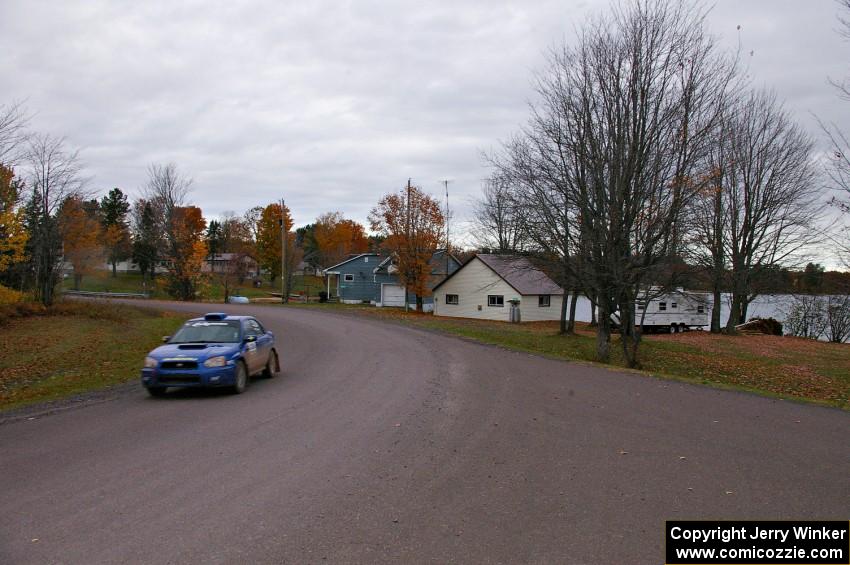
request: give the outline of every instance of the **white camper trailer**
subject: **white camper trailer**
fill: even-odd
[[[706,293],[687,292],[681,289],[661,294],[657,289],[652,289],[636,301],[635,308],[635,324],[643,327],[643,331],[660,331],[674,333],[682,332],[688,329],[695,328],[701,329],[710,325],[709,312],[711,301],[710,295]]]

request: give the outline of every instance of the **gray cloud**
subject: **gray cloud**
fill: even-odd
[[[98,190],[118,186],[133,194],[143,185],[148,163],[173,161],[196,182],[191,197],[209,217],[286,197],[298,224],[310,222],[322,211],[339,210],[361,222],[381,195],[402,186],[408,177],[437,195],[441,192],[440,180],[448,177],[457,219],[462,220],[486,172],[479,155],[511,134],[526,117],[532,72],[542,65],[545,49],[563,40],[569,41],[587,15],[606,8],[607,2],[336,2],[44,2],[5,0],[0,7],[0,101],[27,98],[35,129],[65,136],[79,149]],[[847,111],[826,80],[844,75],[847,46],[836,33],[838,5],[831,1],[718,0],[708,23],[730,49],[741,43],[753,84],[773,87],[812,134],[819,136],[811,112],[839,123]]]

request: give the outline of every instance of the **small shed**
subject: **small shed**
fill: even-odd
[[[460,268],[434,287],[434,315],[441,316],[509,321],[510,301],[519,300],[522,322],[559,320],[564,290],[526,257],[514,255],[476,254]]]

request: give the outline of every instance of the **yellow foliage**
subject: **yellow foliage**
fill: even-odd
[[[22,293],[9,288],[2,285],[0,285],[0,305],[11,304],[23,301],[25,295]]]

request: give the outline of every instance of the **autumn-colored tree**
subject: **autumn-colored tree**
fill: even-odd
[[[320,264],[327,267],[345,260],[350,254],[363,253],[369,250],[369,242],[363,226],[357,222],[344,218],[341,212],[329,212],[318,217],[313,227],[313,237],[320,256]]]
[[[117,277],[117,264],[131,256],[132,250],[127,215],[130,209],[130,205],[126,196],[119,188],[114,188],[100,201],[101,219],[104,230],[104,243],[106,248],[108,261],[112,267],[112,276]]]
[[[385,195],[370,213],[369,218],[371,229],[383,238],[383,248],[394,256],[401,284],[406,288],[407,292],[415,294],[417,311],[422,311],[422,298],[430,294],[428,283],[431,270],[430,261],[445,235],[445,219],[438,201],[415,186],[408,183],[407,187],[398,192]]]
[[[256,237],[258,263],[262,269],[268,269],[272,285],[281,270],[282,261],[281,250],[281,222],[283,222],[287,231],[287,267],[286,296],[291,288],[292,275],[301,258],[300,250],[295,245],[295,234],[291,232],[293,223],[289,209],[279,203],[271,203],[263,209],[257,224]]]
[[[166,229],[167,255],[167,290],[173,296],[181,300],[193,300],[203,279],[202,267],[207,254],[207,248],[204,238],[206,223],[202,215],[201,209],[195,206],[180,206],[173,209],[170,222]]]
[[[91,274],[103,259],[103,249],[101,243],[101,227],[97,217],[79,196],[71,196],[63,201],[58,213],[59,229],[62,240],[64,258],[66,262],[70,262],[73,268],[74,289],[79,290],[83,276]]]
[[[13,170],[0,164],[0,273],[4,272],[13,265],[24,260],[26,244],[28,237],[24,222],[24,210],[19,206],[23,183],[16,178]]]

